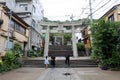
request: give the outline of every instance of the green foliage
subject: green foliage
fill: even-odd
[[[44,51],[42,47],[40,51],[40,56],[42,56]]]
[[[84,43],[78,42],[77,45],[77,50],[80,51],[85,51],[85,47]]]
[[[0,65],[4,64],[3,63],[2,59],[0,57]]]
[[[52,43],[53,45],[54,43],[54,33],[50,33],[50,40]]]
[[[90,58],[98,60],[96,59],[98,59],[98,55],[94,53],[91,53]]]
[[[36,54],[33,50],[29,50],[28,49],[27,54],[29,57],[36,56]]]
[[[42,55],[42,49],[40,50],[36,50],[38,51],[33,50],[29,50],[27,51],[27,55],[30,57],[37,57],[41,55]]]
[[[12,69],[20,67],[21,65],[19,62],[18,58],[14,55],[12,51],[7,51],[5,55],[5,62],[4,60],[2,65],[0,65],[0,72],[7,71],[11,70]]]
[[[14,43],[13,52],[15,55],[15,56],[19,57],[19,53],[20,55],[22,51],[22,45],[21,47],[20,43],[16,43],[18,42]]]
[[[69,33],[65,33],[63,34],[64,38],[64,42],[66,45],[68,41],[71,41],[72,35]]]
[[[43,17],[43,21],[47,22],[51,21],[50,20],[49,21],[47,17]]]
[[[63,36],[64,38],[64,42],[66,45],[68,41],[71,41],[72,35],[69,33],[50,33],[50,40],[52,43],[53,45],[54,41],[54,36]]]
[[[93,55],[94,53],[100,62],[100,64],[105,64],[109,66],[110,67],[112,67],[114,65],[119,65],[120,67],[120,63],[116,63],[116,61],[119,62],[120,60],[120,52],[118,50],[120,49],[119,45],[120,47],[120,34],[119,36],[120,30],[120,25],[119,27],[120,23],[118,22],[111,22],[103,20],[97,20],[99,21],[95,21],[92,25],[91,31],[92,33],[92,43]]]

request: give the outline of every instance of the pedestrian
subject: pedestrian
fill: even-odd
[[[48,68],[49,62],[48,57],[46,56],[44,61],[45,67],[46,68]]]
[[[68,64],[66,65],[70,66],[70,56],[68,54],[66,57],[65,64]]]
[[[55,67],[55,56],[51,56],[51,63],[52,67]]]

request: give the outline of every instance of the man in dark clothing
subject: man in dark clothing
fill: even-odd
[[[55,57],[53,56],[51,56],[51,63],[52,67],[55,67]]]
[[[68,54],[66,57],[65,63],[69,66],[70,66],[70,56]]]

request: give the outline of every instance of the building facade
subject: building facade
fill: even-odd
[[[90,30],[90,26],[88,26],[84,27],[81,31],[83,40],[82,38],[82,40],[85,45],[86,53],[87,57],[88,56],[90,55],[91,43]]]
[[[2,57],[6,51],[6,50],[11,49],[12,49],[15,42],[17,42],[21,44],[23,52],[24,50],[25,52],[28,48],[28,44],[29,32],[29,25],[19,17],[13,12],[10,12],[10,9],[7,7],[1,4],[0,5],[0,18],[3,19],[4,22],[0,30],[0,52]]]
[[[120,4],[113,6],[110,10],[103,15],[102,18],[105,18],[105,20],[112,21],[120,21]]]
[[[41,37],[36,37],[37,35],[40,35],[41,34],[41,26],[40,26],[40,22],[43,19],[43,15],[44,13],[43,13],[43,9],[39,0],[3,0],[3,2],[6,2],[6,4],[7,6],[10,7],[11,10],[12,10],[21,18],[27,23],[30,25],[30,35],[29,35],[29,41],[31,41],[29,42],[29,49],[32,49],[32,44],[33,46],[38,46],[38,40],[41,40]],[[13,6],[9,6],[13,4]],[[36,36],[33,35],[36,34]],[[40,43],[41,41],[39,41]],[[40,39],[37,39],[40,38]],[[37,43],[35,44],[35,43]],[[35,40],[36,40],[36,41]],[[33,44],[34,44],[34,45]],[[40,47],[39,47],[40,48]]]

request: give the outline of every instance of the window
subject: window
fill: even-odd
[[[50,30],[56,30],[58,27],[59,26],[50,26]]]
[[[82,36],[85,36],[85,31],[82,31]]]
[[[15,25],[15,30],[25,35],[26,30],[24,30],[26,29],[19,24],[17,22]]]
[[[26,9],[24,10],[27,11],[28,9],[28,4],[20,4],[19,6],[22,8]]]
[[[42,26],[42,30],[47,30],[47,26]]]
[[[13,47],[13,41],[11,40],[7,41],[9,40],[6,40],[6,49],[12,49]]]
[[[71,26],[65,26],[63,27],[67,30],[71,30]]]
[[[26,12],[28,9],[28,7],[25,7]]]
[[[25,7],[29,5],[27,4],[21,4],[18,6],[23,7]]]
[[[108,17],[108,19],[110,22],[114,21],[114,14],[112,14],[112,15]]]
[[[10,29],[12,29],[12,31],[15,27],[14,21],[12,19],[10,22]]]
[[[118,16],[118,21],[120,21],[120,13]]]

